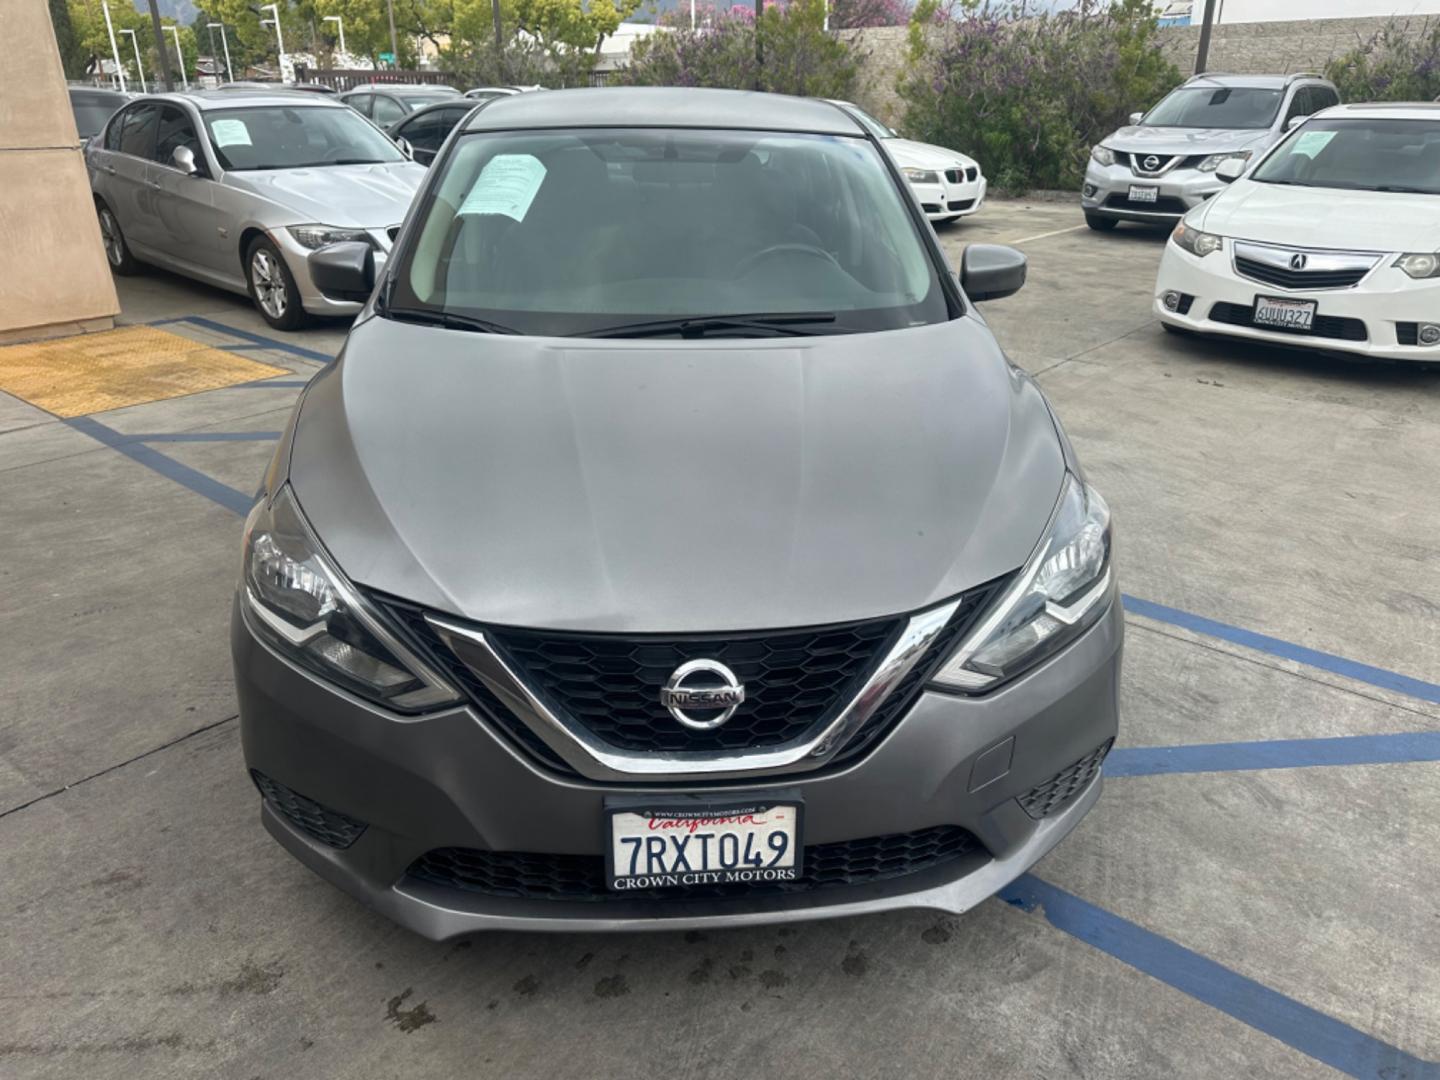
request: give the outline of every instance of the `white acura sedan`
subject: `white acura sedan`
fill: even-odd
[[[946,223],[978,212],[984,201],[988,184],[977,162],[962,153],[932,144],[922,143],[902,138],[895,131],[851,102],[835,101],[850,113],[875,137],[880,140],[910,185],[926,217],[933,223]]]
[[[1233,181],[1225,191],[1184,215],[1166,246],[1155,286],[1154,310],[1167,330],[1197,332],[1388,359],[1436,361],[1440,354],[1440,104],[1351,104],[1318,112],[1246,172],[1238,161],[1222,163],[1216,175]]]

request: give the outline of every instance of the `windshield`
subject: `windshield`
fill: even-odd
[[[480,133],[462,137],[424,201],[396,272],[389,309],[419,309],[487,320],[524,333],[544,335],[591,333],[642,322],[704,316],[824,313],[807,332],[828,333],[901,327],[947,319],[948,307],[933,263],[897,186],[872,144],[859,138],[733,131],[652,130]],[[721,333],[750,334],[755,328],[731,327]]]
[[[1440,194],[1440,120],[1325,119],[1313,120],[1295,133],[1258,167],[1251,179],[1263,182],[1315,187],[1432,194]]]
[[[1192,87],[1176,89],[1151,110],[1141,121],[1146,126],[1231,129],[1265,129],[1273,122],[1283,97],[1283,90],[1243,87]]]
[[[394,144],[382,133],[349,107],[292,105],[268,106],[204,111],[204,119],[220,165],[227,170],[264,170],[354,164],[404,162],[405,158]]]
[[[423,106],[442,101],[451,100],[460,96],[455,91],[438,91],[433,93],[413,93],[407,92],[398,96],[413,109],[417,109]]]

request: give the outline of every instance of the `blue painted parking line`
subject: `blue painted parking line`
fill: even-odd
[[[308,385],[308,380],[278,380],[258,381],[234,384],[226,387],[217,388],[221,390],[246,389],[295,388],[300,388]]]
[[[123,440],[138,442],[228,442],[251,441],[272,441],[279,438],[281,433],[277,431],[257,431],[253,432],[202,432],[150,433],[122,435]]]
[[[1125,609],[1136,614],[1309,666],[1434,703],[1440,703],[1440,685],[1313,649],[1156,603],[1127,595],[1122,598]]]
[[[81,416],[62,421],[74,430],[83,433],[139,463],[242,516],[248,513],[254,501],[251,497],[212,478],[204,473],[183,464],[90,418]]]
[[[1174,774],[1440,761],[1440,731],[1405,733],[1152,747],[1127,747],[1114,749],[1105,760],[1104,771],[1108,778]]]
[[[332,355],[288,343],[238,328],[201,316],[186,316],[177,318],[159,320],[151,324],[156,326],[187,323],[230,336],[250,343],[256,347],[278,350],[323,364],[328,364],[334,359]]]
[[[998,894],[1007,902],[1028,912],[1041,911],[1050,924],[1132,967],[1349,1076],[1380,1080],[1440,1080],[1440,1064],[1420,1059],[1238,973],[1172,941],[1026,873]]]

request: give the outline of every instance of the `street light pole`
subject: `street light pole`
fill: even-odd
[[[182,77],[182,85],[183,89],[188,90],[188,77],[186,73],[182,47],[181,46],[178,27],[172,24],[168,28],[171,32],[174,38],[177,58],[179,62],[180,70]]]
[[[234,81],[228,48],[228,40],[223,23],[208,23],[207,26],[212,30],[218,26],[221,30],[222,45],[225,57],[227,77],[228,81]]]
[[[340,52],[342,56],[348,56],[348,50],[346,49],[343,26],[343,18],[338,15],[332,15],[330,16],[324,16],[322,21],[335,21],[337,24]]]
[[[156,0],[149,0],[148,7],[151,18],[152,32],[156,44],[163,85],[167,92],[172,92],[174,88],[161,21]]]
[[[125,76],[119,55],[114,29],[109,10],[108,3],[102,0],[102,5],[106,27],[112,49],[112,55],[116,66],[121,92],[126,92],[126,85]]]
[[[128,35],[131,37],[135,55],[139,77],[141,83],[142,93],[148,93],[148,88],[146,84],[143,69],[143,65],[138,47],[138,39],[135,30],[126,28],[119,31],[123,35]]]
[[[1198,75],[1203,73],[1207,70],[1209,49],[1214,16],[1215,0],[1205,0],[1205,3],[1198,45],[1194,74]]]
[[[398,68],[398,43],[396,34],[393,5],[393,0],[387,0],[387,7],[391,48],[391,54],[394,58],[393,63]]]
[[[261,10],[270,10],[274,16],[273,23],[276,31],[279,56],[279,65],[282,83],[285,78],[285,65],[286,57],[283,40],[278,4],[261,5]],[[268,20],[262,20],[263,25]]]

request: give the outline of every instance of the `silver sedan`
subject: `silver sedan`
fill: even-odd
[[[312,280],[306,258],[311,251],[342,240],[368,243],[381,267],[426,170],[411,161],[374,125],[337,101],[281,91],[230,91],[222,93],[164,94],[140,98],[115,114],[85,152],[108,262],[117,274],[133,274],[140,263],[156,265],[251,297],[266,322],[281,330],[302,326],[307,314],[341,316],[359,312],[365,296],[325,294]]]

